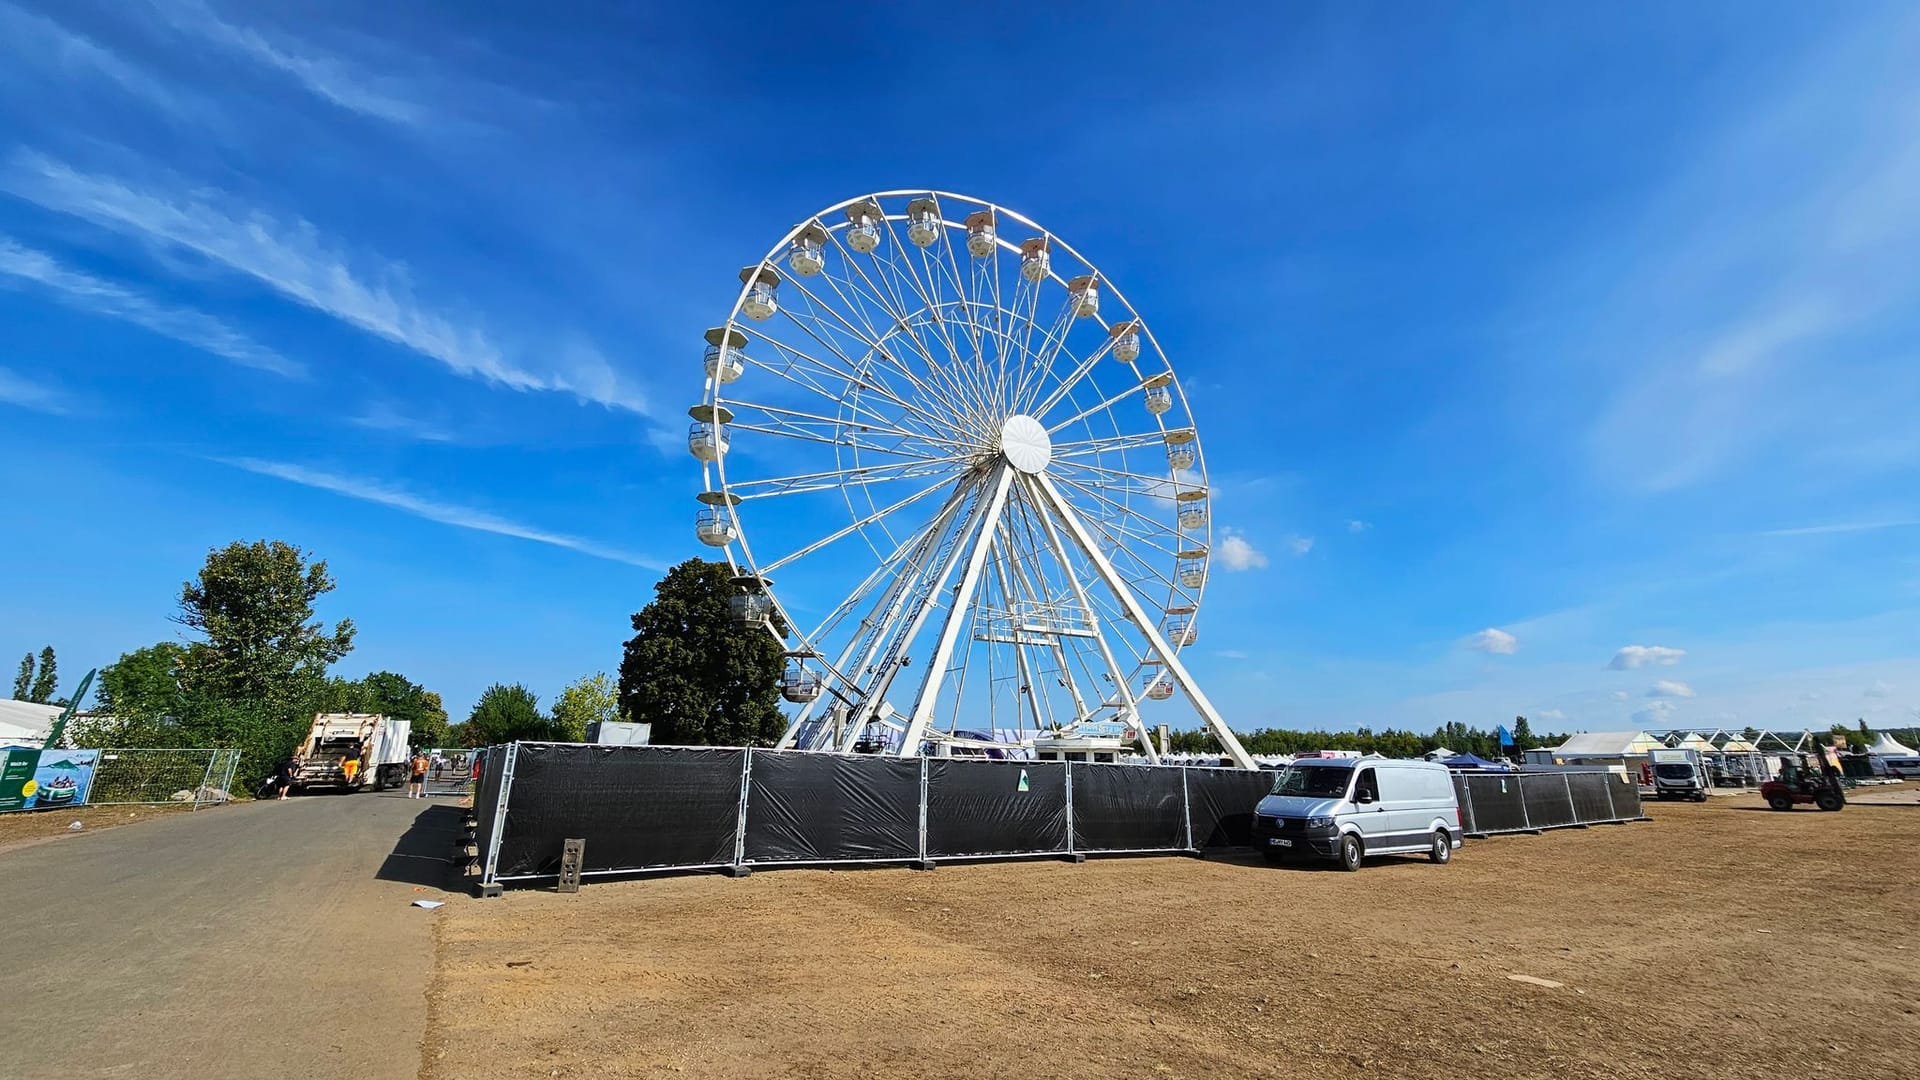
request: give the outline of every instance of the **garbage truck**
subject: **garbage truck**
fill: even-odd
[[[1660,800],[1679,799],[1705,801],[1709,794],[1709,776],[1704,758],[1697,749],[1650,749],[1649,754],[1655,798]]]
[[[322,790],[361,791],[405,786],[409,776],[411,721],[378,714],[317,713],[307,736],[296,753],[297,762],[292,784],[294,791]]]

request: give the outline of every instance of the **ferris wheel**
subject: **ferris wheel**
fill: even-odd
[[[1030,219],[982,200],[941,192],[895,191],[849,199],[802,221],[740,275],[741,286],[723,323],[706,332],[704,399],[692,408],[687,447],[703,468],[696,533],[736,570],[735,618],[763,625],[781,641],[788,660],[780,689],[792,708],[781,748],[989,754],[1020,748],[1137,746],[1155,761],[1148,709],[1183,696],[1243,768],[1253,764],[1179,658],[1195,642],[1212,541],[1205,462],[1181,386],[1145,322],[1091,262]]]

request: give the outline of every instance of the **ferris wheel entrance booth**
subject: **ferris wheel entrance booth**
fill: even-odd
[[[557,878],[568,841],[583,841],[581,875],[595,877],[678,870],[720,870],[737,875],[779,866],[892,863],[926,869],[947,860],[1053,857],[1079,861],[1091,854],[1128,853],[1192,854],[1250,843],[1253,808],[1271,786],[1271,773],[1219,768],[875,755],[725,748],[516,743],[487,750],[475,794],[476,837],[482,890]]]

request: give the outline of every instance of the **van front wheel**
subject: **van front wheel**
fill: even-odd
[[[1448,833],[1444,830],[1436,830],[1432,837],[1429,855],[1432,862],[1438,864],[1445,864],[1450,862],[1452,850],[1451,839]]]
[[[1339,864],[1342,869],[1349,872],[1358,871],[1362,866],[1363,851],[1361,843],[1358,837],[1351,835],[1346,835],[1342,839],[1339,851]]]

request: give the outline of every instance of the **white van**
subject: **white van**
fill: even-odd
[[[1254,843],[1270,861],[1278,863],[1297,857],[1332,859],[1347,871],[1358,870],[1365,856],[1425,852],[1433,862],[1445,864],[1463,841],[1456,793],[1448,770],[1440,763],[1372,757],[1351,760],[1301,759],[1278,774],[1272,792],[1257,805],[1253,831]]]

